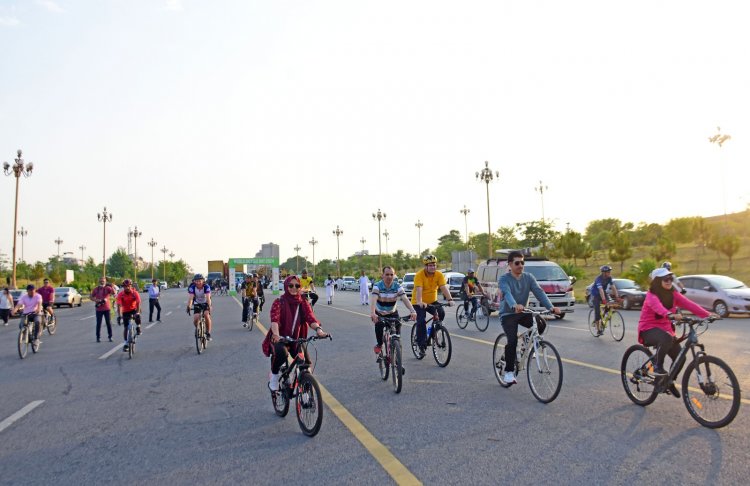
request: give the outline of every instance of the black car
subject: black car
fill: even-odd
[[[641,290],[640,286],[630,279],[613,279],[613,283],[617,289],[618,295],[623,299],[622,306],[625,309],[631,309],[635,307],[641,307],[645,299],[646,293],[645,291]],[[591,292],[592,284],[586,287],[585,293],[585,297],[589,307],[593,307]]]

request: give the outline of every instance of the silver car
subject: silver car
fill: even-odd
[[[727,276],[717,275],[689,275],[687,276],[679,276],[679,280],[685,287],[687,297],[705,309],[713,311],[722,317],[726,317],[732,314],[750,314],[750,289],[743,282]]]
[[[74,305],[81,306],[82,304],[82,296],[75,288],[71,287],[60,287],[55,289],[53,305],[56,307],[60,307],[62,305],[66,305],[72,308]]]

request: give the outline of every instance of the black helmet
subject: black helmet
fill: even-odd
[[[667,268],[666,269],[671,271],[672,270],[672,266],[671,262],[667,261],[665,261],[662,265],[663,268]]]
[[[600,267],[600,270],[602,273],[606,272],[610,272],[612,269],[612,267],[608,265],[604,265]]]
[[[205,280],[204,276],[202,274],[198,273],[196,274],[195,274],[192,280],[194,281],[201,280]]]

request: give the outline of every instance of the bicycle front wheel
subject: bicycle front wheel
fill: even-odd
[[[588,319],[588,328],[593,337],[598,337],[599,335],[596,326],[594,322],[594,309],[589,310]]]
[[[489,312],[485,312],[487,308],[480,306],[475,314],[475,324],[478,330],[482,332],[486,331],[488,329],[490,317]]]
[[[318,383],[310,372],[305,372],[300,375],[296,403],[297,418],[301,429],[304,434],[310,437],[315,436],[319,431],[321,427],[323,418],[323,404],[321,394]]]
[[[641,345],[634,345],[627,349],[622,359],[621,366],[621,380],[628,398],[636,404],[642,406],[646,406],[654,402],[658,394],[653,373],[652,353],[649,349]]]
[[[131,360],[134,354],[135,342],[135,332],[131,325],[131,327],[128,332],[128,345],[129,343],[128,352],[129,357]]]
[[[419,345],[418,347],[416,333],[417,335],[417,325],[413,323],[410,335],[411,345],[412,351],[415,357],[420,360],[424,357],[420,355]]]
[[[287,415],[289,408],[289,401],[287,397],[286,391],[282,388],[277,391],[272,391],[271,394],[272,401],[275,413],[280,417],[284,417]],[[284,386],[281,383],[280,386]]]
[[[195,333],[195,339],[197,352],[199,355],[201,354],[203,349],[202,345],[202,341],[200,327],[197,327]]]
[[[50,316],[48,317],[47,326],[47,331],[49,335],[54,335],[56,331],[56,324],[57,324],[56,320],[56,316]]]
[[[464,311],[464,305],[458,305],[456,311],[456,318],[457,324],[460,329],[465,329],[468,324],[468,319]]]
[[[256,317],[252,317],[248,320],[247,327],[248,331],[252,331],[253,328],[257,319]]]
[[[714,356],[702,355],[688,365],[682,378],[683,401],[689,413],[697,422],[706,427],[713,428],[723,427],[731,423],[736,416],[740,407],[741,395],[739,383],[731,368],[722,360]]]
[[[625,332],[625,325],[624,320],[622,314],[618,311],[613,311],[610,318],[609,325],[610,331],[612,336],[615,341],[620,341],[624,338]]]
[[[23,326],[19,332],[18,339],[18,351],[20,359],[24,359],[28,353],[29,343],[29,330],[27,326]]]
[[[434,326],[432,340],[432,350],[433,356],[436,362],[440,367],[444,367],[448,365],[450,361],[452,352],[452,347],[449,332],[441,325],[437,326]]]
[[[394,390],[394,392],[398,394],[402,389],[403,370],[402,363],[402,357],[400,339],[392,339],[390,358],[392,382]]]
[[[493,371],[496,378],[500,385],[507,387],[507,386],[504,380],[504,374],[506,365],[505,354],[505,349],[508,341],[505,333],[501,333],[496,339],[493,348]]]
[[[549,403],[556,399],[561,389],[563,378],[563,371],[562,362],[556,348],[549,342],[540,339],[535,349],[530,349],[526,369],[528,382],[532,393],[541,403]]]
[[[388,379],[389,373],[388,351],[387,347],[388,347],[387,339],[384,339],[384,343],[381,347],[381,352],[379,355],[377,360],[379,368],[381,380],[385,381]]]

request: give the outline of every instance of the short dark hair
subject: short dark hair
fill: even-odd
[[[513,250],[515,251],[511,251],[508,255],[507,260],[508,263],[512,263],[514,259],[519,258],[524,258],[524,256],[522,252],[517,250]]]
[[[385,273],[385,270],[389,268],[394,271],[395,274],[395,270],[392,266],[388,265],[384,265],[382,269],[382,273]]]

